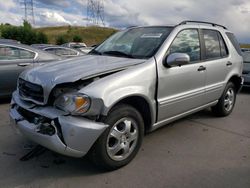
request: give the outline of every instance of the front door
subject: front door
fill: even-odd
[[[158,105],[158,122],[164,121],[164,120],[186,112],[190,110],[204,105],[205,89],[206,70],[201,61],[201,49],[199,33],[198,29],[185,29],[178,33],[176,37],[168,50],[168,54],[175,53],[187,53],[190,57],[190,63],[186,65],[174,67],[164,67],[160,62],[158,68],[158,74],[159,78],[158,83],[158,91],[157,95]]]

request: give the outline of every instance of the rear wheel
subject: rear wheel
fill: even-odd
[[[100,137],[97,141],[92,149],[91,154],[91,158],[96,165],[105,169],[109,170],[113,170],[121,167],[127,164],[134,158],[138,151],[141,145],[144,133],[144,123],[142,118],[139,112],[134,108],[128,105],[122,104],[123,105],[118,105],[111,110],[107,117],[103,119],[103,123],[110,125]]]
[[[229,82],[226,86],[226,87],[223,93],[216,106],[212,107],[212,110],[216,116],[224,117],[225,116],[229,115],[233,110],[235,104],[236,98],[236,92],[235,85],[231,82]]]

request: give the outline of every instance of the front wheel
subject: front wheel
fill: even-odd
[[[223,93],[216,106],[212,107],[212,110],[216,116],[222,117],[227,116],[232,112],[235,104],[236,98],[236,94],[235,85],[231,82],[229,82],[226,86],[226,87]]]
[[[108,115],[108,116],[103,119],[104,123],[109,125],[109,126],[96,142],[92,149],[91,154],[91,158],[94,163],[98,166],[108,170],[112,170],[117,169],[127,164],[134,158],[138,151],[141,145],[143,139],[144,133],[144,123],[140,113],[136,109],[129,105],[121,104],[114,107]]]

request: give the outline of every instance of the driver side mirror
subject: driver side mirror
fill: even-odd
[[[173,53],[171,54],[167,57],[163,63],[164,66],[167,67],[180,66],[188,64],[190,62],[190,58],[188,54],[184,53]]]

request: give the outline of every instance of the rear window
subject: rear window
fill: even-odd
[[[236,38],[233,33],[231,33],[227,32],[226,34],[231,42],[238,53],[240,55],[242,55],[241,51],[240,46]]]

